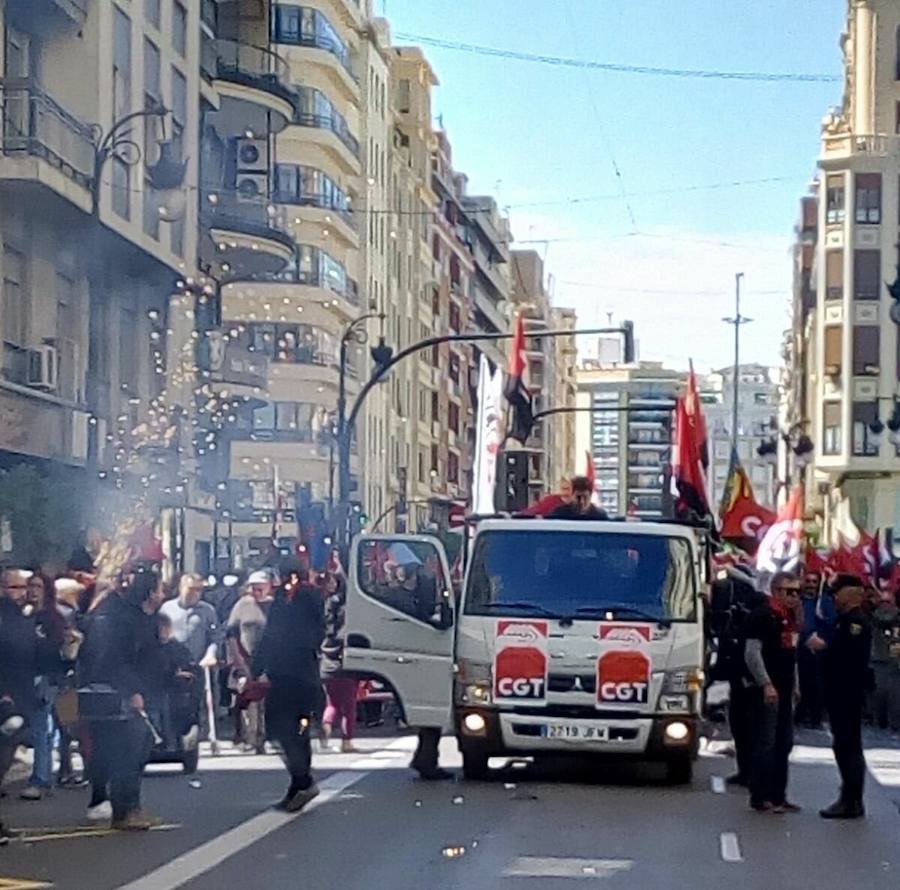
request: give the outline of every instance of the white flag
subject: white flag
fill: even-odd
[[[497,456],[501,441],[503,375],[498,367],[491,375],[488,359],[482,354],[480,362],[477,401],[478,401],[474,471],[474,486],[472,496],[472,512],[477,515],[488,515],[495,513],[494,498],[496,482]]]

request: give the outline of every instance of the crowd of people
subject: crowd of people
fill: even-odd
[[[756,579],[734,567],[714,585],[712,601],[712,635],[719,643],[713,676],[729,682],[729,719],[738,770],[727,782],[748,788],[750,807],[758,813],[788,813],[800,810],[788,797],[789,757],[794,741],[795,724],[819,730],[827,717],[841,782],[839,798],[819,813],[825,819],[856,819],[865,816],[863,797],[865,770],[862,729],[866,717],[885,726],[897,668],[898,611],[895,598],[851,575],[837,575],[828,579],[811,572],[801,577],[779,572],[770,579],[768,594],[759,593]]]
[[[333,559],[325,573],[314,572],[295,555],[273,566],[210,588],[197,574],[183,574],[170,595],[154,564],[136,562],[105,584],[86,571],[73,570],[54,580],[38,572],[7,567],[0,578],[0,779],[4,779],[21,745],[33,748],[31,775],[20,797],[38,802],[55,787],[90,787],[87,818],[123,830],[147,830],[158,821],[141,807],[141,782],[144,768],[155,751],[177,752],[185,764],[196,760],[201,735],[217,738],[216,713],[225,707],[233,714],[233,743],[242,753],[266,753],[268,740],[281,755],[289,773],[289,787],[277,807],[296,812],[319,794],[311,773],[311,741],[318,718],[321,747],[328,750],[333,732],[340,731],[342,752],[353,752],[359,682],[341,671],[346,584],[340,564]],[[12,834],[0,821],[0,843]]]

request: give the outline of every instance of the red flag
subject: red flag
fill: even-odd
[[[512,416],[509,433],[512,438],[524,443],[529,436],[534,423],[532,398],[525,381],[526,362],[524,320],[520,312],[516,319],[509,359],[509,368],[504,393],[512,410]]]
[[[525,509],[515,514],[520,517],[530,517],[547,516],[565,503],[561,494],[548,494],[543,497]]]
[[[722,505],[722,520],[721,537],[752,555],[756,553],[768,530],[777,519],[776,514],[762,506],[755,499],[750,481],[744,469],[736,455],[732,455],[732,463],[729,478],[726,484]]]
[[[765,535],[757,552],[756,565],[758,572],[770,575],[780,571],[787,572],[799,572],[802,563],[804,492],[804,487],[801,483],[794,488],[788,501],[779,513],[776,521]]]
[[[680,398],[676,401],[675,418],[675,436],[673,449],[672,470],[673,493],[676,497],[675,514],[677,518],[689,518],[693,513],[696,519],[710,515],[706,489],[706,483],[700,451],[700,442],[697,432],[697,415],[692,419],[687,410],[686,399]]]
[[[685,408],[694,433],[699,457],[704,471],[708,470],[709,464],[708,439],[707,427],[697,387],[696,375],[691,364],[685,401]]]
[[[829,555],[828,551],[811,548],[807,548],[805,555],[805,569],[808,574],[822,575],[826,573],[829,563],[828,564]]]

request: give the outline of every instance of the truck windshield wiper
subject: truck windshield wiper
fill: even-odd
[[[667,627],[671,626],[671,619],[650,614],[650,613],[636,607],[626,604],[618,603],[581,607],[575,610],[575,615],[592,615],[605,612],[620,613],[631,615],[662,626]]]
[[[556,614],[537,604],[526,602],[494,602],[484,604],[484,609],[495,610],[500,610],[505,609],[530,611],[543,616],[554,619],[558,617]]]

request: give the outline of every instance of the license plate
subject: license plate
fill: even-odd
[[[593,725],[571,724],[549,724],[542,727],[542,736],[549,739],[597,741],[606,741],[608,737],[608,728]]]

